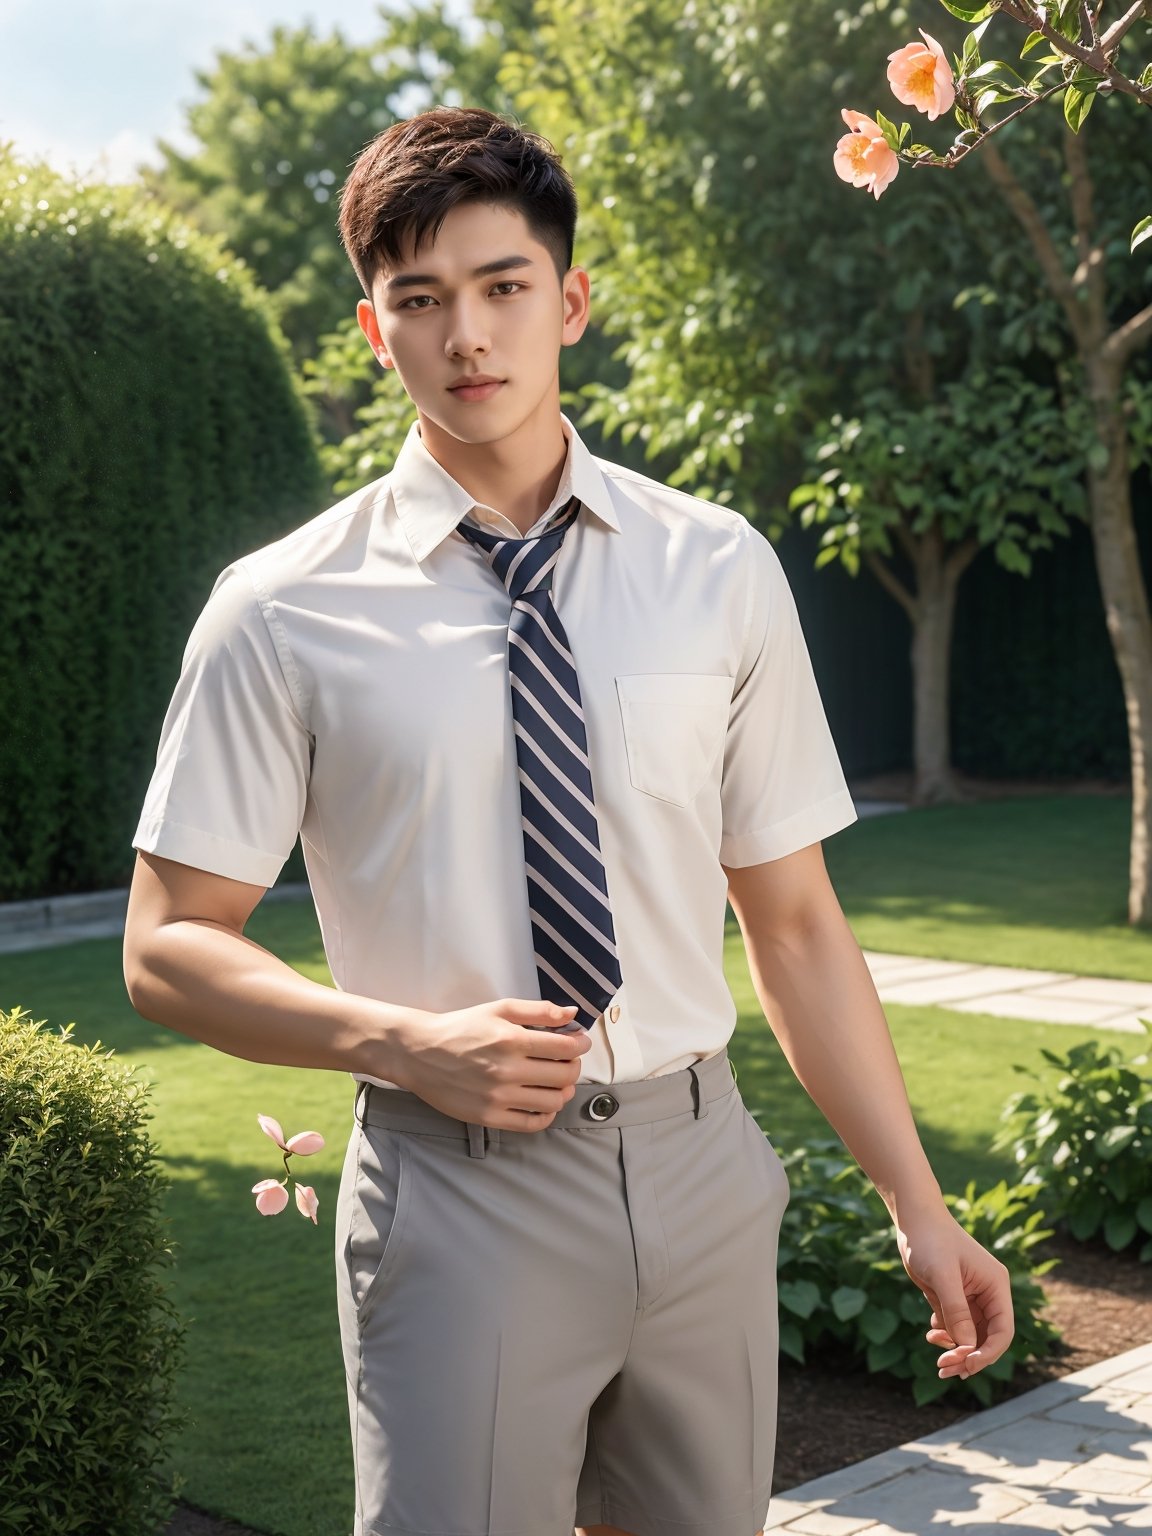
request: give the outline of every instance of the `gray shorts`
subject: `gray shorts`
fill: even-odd
[[[754,1536],[766,1520],[773,1472],[777,1413],[777,1239],[790,1188],[782,1163],[738,1093],[726,1052],[662,1077],[615,1084],[582,1083],[546,1130],[503,1132],[451,1118],[410,1092],[361,1084],[334,1219],[338,1304],[347,1380],[356,1488],[354,1536],[571,1536],[575,1525],[613,1524],[637,1536]]]

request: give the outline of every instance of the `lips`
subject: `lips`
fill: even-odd
[[[467,384],[449,387],[450,391],[463,400],[484,400],[495,394],[505,381],[499,380],[491,380],[483,383]]]

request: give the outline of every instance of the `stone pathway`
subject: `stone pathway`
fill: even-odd
[[[764,1530],[806,1536],[934,1536],[955,1530],[969,1536],[1052,1533],[1152,1531],[1152,1346],[1151,1342],[977,1413],[957,1424],[773,1496]]]
[[[1133,981],[1013,967],[931,959],[915,956],[864,951],[881,1002],[935,1005],[959,1011],[1061,1024],[1090,1025],[1143,1035],[1142,1015],[1152,1020],[1152,981]]]

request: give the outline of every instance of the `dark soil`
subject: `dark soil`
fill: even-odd
[[[847,1368],[830,1355],[799,1365],[783,1357],[780,1362],[779,1416],[774,1491],[778,1492],[960,1421],[981,1409],[956,1380],[943,1400],[917,1407],[908,1384],[871,1376],[862,1367]],[[1062,1260],[1040,1279],[1049,1301],[1044,1315],[1064,1333],[1060,1349],[1043,1361],[1018,1367],[1012,1382],[1004,1385],[1003,1400],[1107,1358],[1152,1341],[1152,1264],[1140,1264],[1133,1251],[1117,1255],[1100,1242],[1083,1245],[1059,1234],[1033,1249],[1038,1261],[1053,1256]],[[217,1519],[181,1503],[162,1536],[259,1536],[248,1527]],[[910,1343],[931,1349],[923,1337],[929,1311],[925,1302],[925,1325]]]

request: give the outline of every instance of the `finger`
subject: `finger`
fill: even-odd
[[[975,1370],[992,1363],[1002,1355],[1011,1343],[1015,1329],[1009,1282],[1005,1281],[1002,1287],[998,1286],[994,1298],[986,1313],[987,1331],[977,1349],[968,1355],[965,1364]]]

